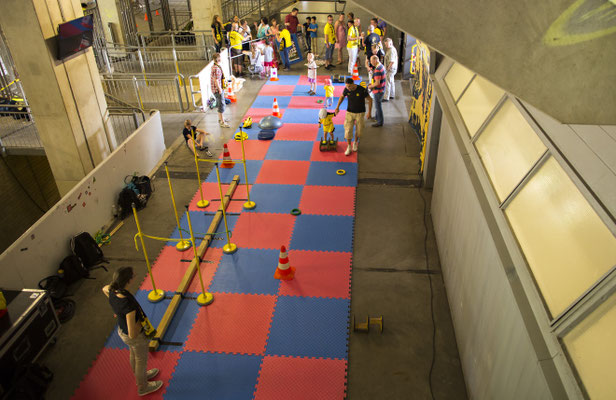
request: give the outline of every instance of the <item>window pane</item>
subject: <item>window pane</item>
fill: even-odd
[[[476,146],[486,170],[490,178],[500,200],[504,200],[545,151],[545,146],[512,102],[507,100],[486,127],[476,142]]]
[[[454,100],[456,101],[474,74],[474,73],[463,66],[457,63],[455,63],[448,72],[445,78],[445,81]]]
[[[467,90],[463,95],[458,104],[458,108],[466,125],[468,132],[472,138],[502,97],[505,92],[480,76],[477,76],[469,86]]]
[[[568,351],[570,357],[591,399],[616,399],[616,380],[614,380],[614,360],[616,356],[616,342],[613,337],[616,330],[616,295],[613,295],[600,306],[576,327],[564,337],[563,341]]]
[[[546,162],[514,198],[505,211],[511,225],[545,301],[553,317],[562,312],[616,263],[616,239],[592,208],[554,158],[550,157]]]

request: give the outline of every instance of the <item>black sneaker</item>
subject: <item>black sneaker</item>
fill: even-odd
[[[380,127],[384,124],[373,123],[375,124],[372,124],[372,127]]]

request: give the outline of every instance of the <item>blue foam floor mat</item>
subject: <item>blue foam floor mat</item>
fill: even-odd
[[[270,160],[287,160],[310,161],[313,147],[313,141],[273,141],[269,147],[265,159]]]
[[[291,100],[291,96],[258,96],[255,100],[251,106],[251,108],[273,108],[273,104],[274,98],[276,98],[280,109],[286,108]]]
[[[318,117],[319,109],[294,109],[290,108],[285,110],[282,120],[285,123],[311,123],[318,124]]]
[[[244,171],[242,163],[236,163],[233,168],[219,168],[220,173],[220,177],[221,183],[230,183],[234,175],[240,175],[240,184],[245,183],[244,176]],[[257,176],[260,170],[262,164],[262,160],[247,160],[247,164],[248,180],[249,183],[254,183]],[[217,182],[216,171],[213,169],[205,180],[207,182]]]
[[[341,162],[321,162],[313,161],[311,163],[309,173],[305,184],[313,186],[356,186],[357,182],[358,168],[357,163]],[[339,175],[335,172],[338,170],[345,170],[345,175]]]
[[[278,75],[278,81],[271,81],[269,80],[265,83],[268,85],[295,85],[299,82],[300,76],[298,75]]]
[[[251,188],[250,196],[252,201],[256,202],[257,206],[254,210],[245,210],[244,212],[279,213],[288,214],[293,208],[298,208],[301,198],[303,190],[303,185],[264,184],[254,184]]]
[[[267,346],[266,354],[271,355],[332,358],[345,359],[348,353],[347,340],[350,301],[346,299],[316,298],[307,297],[281,296],[277,301]]]
[[[214,218],[215,214],[198,211],[189,211],[197,246],[200,246],[203,238]],[[189,230],[187,219],[185,213],[180,220],[180,225],[183,230],[182,235],[184,239],[190,239]],[[232,231],[238,218],[238,215],[227,215],[227,221],[229,230]],[[225,231],[224,222],[221,221],[216,231],[221,233],[214,237],[216,238],[226,238],[224,231]],[[225,240],[214,240],[211,247],[222,248],[226,242]],[[180,238],[177,226],[170,237],[173,238]],[[166,243],[169,246],[174,246],[178,243],[174,241],[170,241]]]
[[[165,394],[165,399],[200,399],[204,398],[215,399],[252,399],[257,381],[260,365],[262,360],[262,356],[230,354],[191,352],[185,352],[180,357]]]
[[[349,252],[353,252],[353,239],[354,217],[349,216],[309,215],[302,214],[297,217],[295,224],[290,246],[291,249],[296,250],[330,251]]]
[[[236,253],[222,258],[216,272],[211,285],[209,291],[214,292],[248,294],[255,294],[276,295],[278,292],[280,281],[273,277],[275,271],[278,264],[279,250],[273,250],[253,249],[241,248]]]

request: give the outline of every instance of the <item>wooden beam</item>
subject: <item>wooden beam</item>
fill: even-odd
[[[190,264],[171,301],[157,328],[157,334],[149,343],[149,347],[150,351],[156,351],[160,344],[160,341],[164,336],[182,299],[182,295],[185,294],[197,270],[199,264],[194,258]],[[200,259],[203,257],[210,245],[221,221],[223,217],[222,210],[222,206],[226,210],[235,191],[239,183],[239,175],[235,175],[232,180],[227,192],[223,199],[221,206],[216,213],[201,244],[196,251]]]

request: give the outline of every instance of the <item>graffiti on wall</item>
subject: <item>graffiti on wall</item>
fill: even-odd
[[[546,45],[553,46],[558,46],[569,45],[583,42],[616,33],[616,0],[577,0],[559,16],[549,28],[545,34],[543,40]]]
[[[411,57],[410,72],[412,76],[412,91],[409,122],[414,129],[421,145],[420,162],[420,171],[423,171],[425,155],[426,137],[428,131],[430,111],[432,103],[432,84],[429,78],[430,54],[429,48],[422,42],[417,40],[416,44],[412,46]]]

